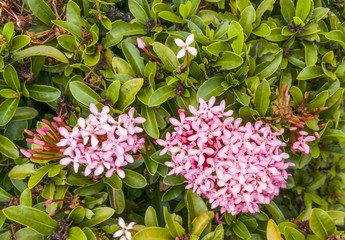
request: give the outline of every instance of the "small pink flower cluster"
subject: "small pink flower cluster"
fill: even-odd
[[[175,126],[173,134],[166,133],[166,141],[158,138],[157,143],[164,147],[160,154],[171,153],[173,162],[165,162],[166,165],[173,168],[168,174],[182,174],[186,179],[187,184],[186,188],[192,188],[194,192],[209,199],[212,208],[220,207],[222,213],[226,211],[234,215],[244,211],[254,213],[259,211],[258,204],[268,204],[279,192],[280,188],[286,188],[285,180],[289,177],[286,170],[293,163],[284,163],[285,159],[290,157],[279,148],[287,145],[276,137],[283,133],[284,129],[279,132],[273,132],[270,126],[260,121],[256,122],[254,126],[249,122],[241,126],[242,119],[230,117],[233,111],[224,112],[225,106],[225,100],[219,105],[214,107],[215,97],[212,97],[208,104],[201,98],[198,111],[192,106],[188,107],[193,116],[188,116],[184,110],[179,110],[180,120],[171,118],[170,122]]]
[[[317,138],[314,136],[308,136],[308,132],[304,131],[297,131],[297,129],[298,128],[294,127],[289,129],[295,131],[295,133],[297,137],[296,141],[292,144],[292,151],[295,152],[298,150],[302,152],[304,154],[308,154],[311,152],[310,147],[307,143],[307,142],[311,142],[315,140]],[[315,135],[319,138],[319,134],[316,132],[315,131]]]
[[[78,126],[71,129],[64,127],[59,127],[59,133],[64,137],[55,145],[66,148],[62,153],[66,156],[60,160],[60,164],[65,165],[73,163],[74,171],[77,172],[80,164],[85,164],[86,166],[84,173],[85,177],[93,171],[95,176],[102,174],[106,170],[105,177],[111,177],[115,171],[119,177],[124,178],[126,173],[120,168],[134,161],[132,153],[136,153],[138,149],[143,149],[145,140],[143,138],[139,139],[136,134],[142,132],[143,129],[134,125],[145,122],[145,119],[141,117],[134,118],[134,108],[130,109],[128,114],[123,114],[119,116],[117,122],[109,113],[110,110],[108,106],[103,107],[102,111],[98,112],[96,105],[92,103],[90,106],[91,113],[87,119],[81,118],[78,119]]]

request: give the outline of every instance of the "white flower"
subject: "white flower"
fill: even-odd
[[[190,47],[194,40],[194,35],[192,34],[187,37],[186,42],[183,42],[183,40],[177,38],[176,37],[175,42],[179,47],[183,48],[178,52],[177,57],[178,58],[183,58],[181,57],[185,56],[186,52],[188,52],[194,56],[198,55],[197,54],[197,49],[193,47]]]
[[[115,232],[113,236],[114,238],[121,237],[119,240],[131,240],[132,238],[132,236],[129,230],[131,230],[135,224],[134,222],[129,223],[128,226],[126,226],[125,221],[120,217],[119,216],[118,223],[119,225],[122,229]],[[123,236],[121,235],[125,235]]]

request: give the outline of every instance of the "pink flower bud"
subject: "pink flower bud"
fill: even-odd
[[[49,200],[45,201],[45,204],[48,205],[53,203],[53,200]]]
[[[143,49],[144,49],[146,45],[145,44],[143,40],[141,38],[137,37],[137,40],[138,48]]]

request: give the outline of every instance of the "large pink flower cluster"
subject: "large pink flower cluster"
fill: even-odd
[[[138,149],[142,149],[145,141],[144,138],[138,139],[136,134],[142,132],[142,128],[135,126],[146,121],[141,117],[134,118],[134,108],[130,109],[128,114],[121,114],[116,121],[109,113],[109,107],[105,106],[100,113],[95,104],[91,104],[90,109],[91,113],[87,119],[81,118],[78,119],[78,127],[69,130],[65,127],[59,127],[59,133],[64,137],[55,145],[66,148],[62,153],[66,156],[60,160],[60,164],[65,165],[73,163],[75,172],[77,172],[80,164],[86,165],[84,175],[89,175],[93,170],[95,177],[101,174],[106,170],[105,177],[111,177],[115,171],[119,177],[124,178],[125,174],[121,168],[128,164],[135,162],[131,153],[136,153]]]
[[[214,107],[215,97],[212,97],[208,104],[201,98],[198,110],[191,106],[189,108],[192,115],[188,116],[184,110],[179,110],[180,120],[171,117],[170,121],[174,126],[174,133],[166,133],[166,140],[158,139],[157,143],[164,147],[160,154],[171,153],[173,162],[165,162],[166,165],[173,168],[168,174],[182,174],[186,179],[187,184],[186,188],[192,188],[194,192],[209,199],[212,208],[220,207],[222,213],[226,211],[234,215],[243,212],[259,212],[259,204],[268,204],[279,192],[280,188],[286,188],[285,180],[289,177],[286,169],[294,164],[283,162],[290,156],[279,149],[287,145],[276,137],[283,133],[284,128],[279,132],[273,132],[270,126],[259,121],[253,125],[249,122],[241,126],[242,118],[233,119],[231,111],[224,112],[225,106],[225,100],[219,105]]]

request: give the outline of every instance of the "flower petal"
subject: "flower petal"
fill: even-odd
[[[187,47],[187,50],[191,55],[196,56],[197,54],[197,49],[193,47]]]
[[[190,34],[187,38],[186,41],[186,45],[188,45],[188,46],[192,44],[194,40],[194,34]]]
[[[177,57],[178,59],[184,57],[185,55],[185,49],[182,49],[178,52]]]
[[[180,48],[181,47],[185,46],[185,42],[184,44],[183,40],[176,38],[175,40],[176,46],[177,44]]]

